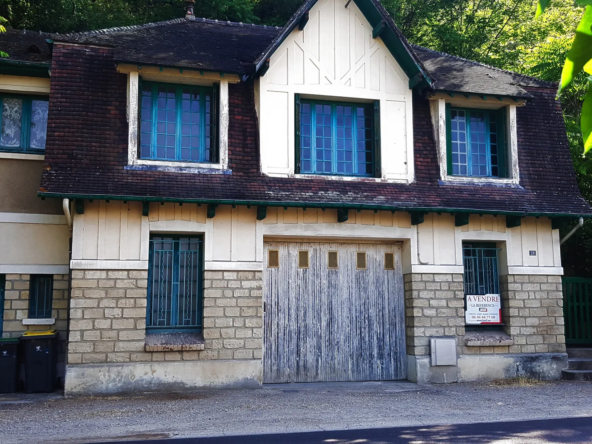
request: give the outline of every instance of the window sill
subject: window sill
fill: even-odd
[[[482,186],[501,186],[506,187],[521,188],[517,179],[503,178],[474,177],[455,176],[446,176],[445,178],[439,180],[439,185],[459,185]]]
[[[27,326],[37,326],[50,325],[54,325],[55,323],[55,319],[53,318],[45,318],[43,319],[23,319],[22,321],[22,325]]]
[[[205,349],[205,341],[202,333],[147,333],[145,343],[145,352],[187,351],[200,351]]]
[[[407,179],[379,178],[375,177],[363,176],[354,176],[332,175],[310,174],[294,174],[293,176],[284,174],[279,175],[275,174],[269,174],[267,175],[278,177],[293,177],[297,179],[314,179],[350,181],[366,182],[387,183],[410,183]]]
[[[465,336],[465,346],[470,347],[487,347],[506,346],[510,346],[514,344],[512,337],[501,331],[466,331]]]
[[[124,170],[137,171],[151,171],[164,172],[179,173],[202,174],[231,175],[233,170],[224,169],[219,165],[199,164],[168,162],[151,162],[149,163],[135,164],[126,166]]]
[[[0,151],[0,159],[26,160],[43,161],[45,157],[44,154],[38,154],[19,152],[4,152]]]

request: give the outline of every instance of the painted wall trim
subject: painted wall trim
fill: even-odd
[[[10,152],[0,152],[0,159],[22,160],[43,161],[45,157],[43,154],[34,154]]]
[[[96,270],[148,270],[148,261],[130,261],[108,260],[71,260],[70,265],[71,269]]]
[[[407,274],[411,273],[416,274],[464,274],[464,267],[461,265],[429,265],[413,264],[410,266],[403,266],[403,274]]]
[[[3,274],[68,274],[70,269],[68,265],[32,265],[10,264],[0,264],[0,273]]]
[[[36,214],[22,213],[0,212],[0,223],[11,223],[34,224],[63,225],[68,225],[64,215],[56,215]]]
[[[45,319],[23,319],[22,321],[22,325],[25,326],[35,326],[50,325],[54,325],[56,321],[54,318],[49,318]]]
[[[563,267],[548,267],[542,266],[538,267],[516,266],[508,266],[508,274],[511,275],[558,275],[562,276],[564,273]]]
[[[220,261],[205,261],[205,270],[208,271],[263,271],[263,262],[242,262]]]

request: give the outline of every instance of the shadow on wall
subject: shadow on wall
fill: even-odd
[[[256,443],[260,444],[291,443],[321,444],[330,443],[335,444],[358,443],[370,444],[453,443],[490,444],[502,442],[522,443],[526,442],[547,443],[589,443],[592,435],[592,417],[512,422],[485,423],[395,428],[282,434],[179,439],[174,441],[177,444],[231,444]],[[154,444],[165,443],[159,436],[152,436],[150,442]],[[137,439],[141,436],[127,436],[125,443],[136,442],[128,439]]]

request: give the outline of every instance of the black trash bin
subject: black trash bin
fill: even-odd
[[[49,393],[53,392],[56,386],[57,372],[57,355],[58,333],[54,330],[42,332],[27,332],[21,338],[24,353],[25,373],[25,391],[28,393]]]
[[[18,383],[18,362],[19,338],[11,338],[9,339],[0,339],[0,393],[13,393],[17,391]]]

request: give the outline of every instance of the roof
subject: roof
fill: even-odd
[[[557,84],[493,67],[473,61],[418,46],[413,46],[413,50],[425,67],[434,81],[432,88],[438,91],[445,91],[471,93],[477,94],[506,96],[520,98],[527,98],[531,95],[526,91],[525,87],[557,88]]]
[[[50,63],[51,59],[51,53],[50,48],[46,41],[51,36],[48,34],[31,31],[9,29],[4,33],[0,33],[0,49],[9,55],[9,58],[0,59],[1,61],[27,62],[32,63]]]
[[[244,74],[251,64],[263,51],[278,34],[280,28],[213,20],[180,18],[173,20],[142,25],[63,35],[54,35],[54,41],[114,47],[114,61],[149,65],[168,66],[229,73]]]
[[[260,173],[260,155],[253,81],[229,85],[230,106],[229,135],[229,174],[197,174],[133,170],[127,166],[128,130],[125,101],[127,85],[126,79],[115,71],[109,52],[98,48],[57,47],[52,73],[55,80],[50,105],[53,120],[48,127],[45,167],[41,183],[43,196],[76,198],[192,202],[228,204],[359,208],[407,211],[442,211],[523,215],[573,216],[592,215],[592,210],[579,192],[565,130],[561,108],[550,89],[523,87],[533,97],[517,109],[520,171],[520,185],[467,184],[456,185],[442,184],[428,100],[416,92],[413,105],[415,181],[411,184],[395,183],[364,179],[345,181],[322,178],[270,177]],[[52,100],[59,101],[59,106],[52,106]]]

